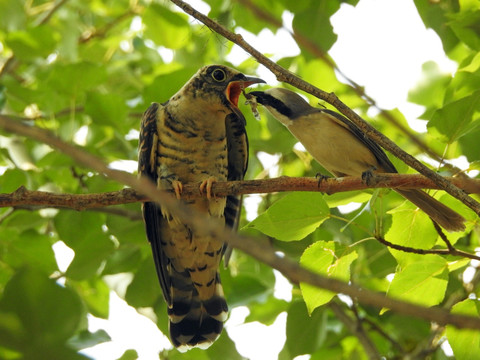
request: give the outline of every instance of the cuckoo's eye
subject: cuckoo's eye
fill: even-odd
[[[214,80],[218,82],[222,82],[226,80],[226,74],[224,70],[220,69],[215,69],[212,73],[211,75]]]

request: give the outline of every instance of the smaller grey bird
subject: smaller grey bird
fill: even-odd
[[[317,161],[326,169],[336,177],[351,176],[361,176],[367,171],[373,171],[379,173],[398,173],[395,168],[379,145],[365,136],[363,132],[355,124],[336,112],[326,109],[313,108],[298,94],[289,90],[281,88],[273,88],[265,91],[253,91],[247,95],[255,97],[257,102],[261,104],[297,138]],[[459,214],[421,190],[413,189],[394,189],[400,194],[420,208],[437,223],[448,231],[461,231],[465,229],[465,219]]]

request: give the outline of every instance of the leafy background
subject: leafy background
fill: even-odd
[[[137,160],[139,117],[151,102],[169,99],[201,65],[223,62],[233,45],[190,19],[167,1],[119,0],[23,1],[0,0],[0,41],[3,69],[0,76],[0,109],[3,114],[30,118],[31,124],[50,130],[67,142],[73,142],[108,162]],[[0,359],[38,359],[84,359],[79,350],[110,339],[106,331],[88,332],[87,314],[108,318],[110,289],[135,308],[152,308],[160,331],[167,333],[166,312],[137,204],[119,206],[116,212],[0,208]],[[330,196],[305,193],[263,195],[258,217],[249,223],[243,218],[243,232],[254,236],[267,235],[273,246],[309,269],[426,306],[442,306],[458,313],[478,315],[478,271],[469,260],[450,256],[407,254],[390,249],[372,239],[377,228],[393,243],[424,249],[443,247],[428,219],[391,191],[376,191],[372,198],[369,192],[350,192]],[[447,359],[440,346],[447,338],[457,359],[480,358],[480,337],[478,332],[439,327],[424,321],[356,304],[348,306],[332,293],[302,284],[293,288],[291,301],[279,300],[273,294],[275,279],[272,269],[237,251],[228,269],[222,269],[222,278],[230,307],[247,306],[251,312],[245,321],[271,324],[280,313],[287,312],[286,341],[278,358],[289,359],[308,353],[311,359],[360,359],[369,358],[361,342],[337,316],[338,307],[352,321],[362,327],[379,353],[388,358],[401,357]],[[440,36],[446,55],[458,63],[459,69],[453,76],[440,73],[434,63],[424,64],[424,81],[409,93],[409,101],[424,106],[428,132],[418,135],[433,152],[450,159],[466,156],[469,171],[478,169],[480,125],[480,12],[476,0],[414,1],[423,22]],[[211,8],[209,15],[231,30],[241,27],[255,34],[265,28],[276,31],[279,25],[252,12],[252,4],[278,20],[286,10],[293,14],[293,32],[311,42],[298,56],[281,58],[278,63],[309,81],[335,94],[366,118],[370,106],[351,87],[339,82],[330,62],[322,60],[337,39],[329,20],[343,1],[234,1],[206,0]],[[89,170],[46,145],[0,131],[0,192],[8,193],[23,185],[29,189],[78,194],[120,190],[123,186]],[[268,172],[258,158],[259,152],[282,154],[278,162],[280,175],[311,176],[324,171],[310,156],[292,149],[295,141],[278,123],[263,112],[261,121],[255,121],[247,107],[240,105],[247,118],[251,152],[247,179],[264,177]],[[227,332],[207,351],[195,350],[183,355],[168,348],[160,356],[169,359],[241,359]],[[478,246],[478,219],[469,209],[439,192],[436,196],[468,218],[466,233],[447,235],[456,247],[473,253]],[[412,155],[419,156],[423,153],[400,131],[382,118],[374,125]],[[60,241],[76,253],[66,272],[59,271],[52,245]],[[255,74],[259,64],[250,59],[235,67],[247,74]],[[122,286],[114,286],[105,279],[115,275],[131,274]],[[337,207],[354,201],[366,205],[356,210],[342,213]],[[403,125],[407,122],[398,110],[388,113]],[[130,349],[120,358],[133,360],[138,355]],[[408,169],[392,159],[404,173]],[[344,1],[355,6],[356,0]]]

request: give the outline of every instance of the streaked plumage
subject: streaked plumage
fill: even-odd
[[[309,152],[324,168],[337,177],[346,176],[359,176],[368,170],[380,173],[396,173],[397,171],[379,145],[365,136],[361,130],[352,122],[334,111],[312,107],[300,96],[294,92],[281,88],[272,88],[264,92],[258,91],[249,92],[249,95],[254,96],[257,102],[263,105],[278,120],[287,127],[292,134],[300,141]],[[420,208],[442,227],[450,231],[460,231],[465,229],[464,218],[423,191],[415,189],[394,189],[400,194]]]
[[[200,188],[206,195],[187,201],[189,207],[217,218],[224,218],[227,226],[236,229],[242,198],[237,196],[211,197],[210,190],[211,184],[216,181],[242,180],[248,164],[248,143],[245,128],[245,119],[237,106],[240,93],[245,87],[263,80],[248,77],[233,69],[220,65],[202,67],[179,91],[163,104],[153,103],[144,114],[141,126],[139,148],[139,174],[150,178],[162,189],[173,189],[180,199],[183,183],[201,183]],[[146,202],[142,206],[148,240],[151,245],[157,271],[164,297],[167,301],[171,342],[182,351],[194,346],[206,348],[220,335],[227,315],[227,307],[219,277],[218,269],[224,249],[224,240],[191,228],[154,203]]]

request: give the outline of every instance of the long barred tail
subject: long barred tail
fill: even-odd
[[[197,290],[193,284],[189,272],[185,272],[172,274],[171,293],[171,304],[168,309],[169,321],[170,337],[173,344],[179,351],[183,352],[188,350],[193,347],[198,347],[204,349],[208,348],[221,334],[223,327],[223,323],[227,317],[228,308],[224,295],[218,272],[215,281],[215,291],[212,297],[205,299],[201,299]]]

